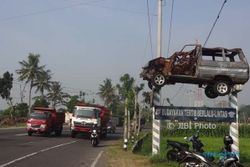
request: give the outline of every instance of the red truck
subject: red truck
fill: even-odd
[[[55,109],[51,108],[35,107],[32,112],[31,112],[28,120],[27,121],[27,132],[30,137],[33,133],[37,133],[44,134],[45,136],[49,136],[54,131],[56,136],[60,136],[62,132],[63,128],[63,124],[65,120],[65,113],[58,112],[57,113]]]
[[[89,135],[89,133],[94,124],[96,124],[102,137],[106,137],[107,132],[107,128],[108,122],[110,119],[111,111],[109,110],[105,107],[100,105],[92,104],[79,104],[75,106],[75,110],[73,114],[72,118],[70,122],[71,136],[73,138],[75,138],[78,133],[84,133]]]

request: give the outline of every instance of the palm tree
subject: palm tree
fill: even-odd
[[[99,96],[103,99],[105,105],[109,108],[110,108],[115,97],[115,88],[112,84],[112,83],[111,79],[106,78],[103,82],[103,84],[100,84],[99,89],[99,93],[98,91]]]
[[[67,103],[66,102],[65,98],[69,97],[69,95],[68,94],[63,92],[61,85],[59,82],[54,82],[56,81],[52,82],[51,88],[47,95],[47,98],[50,102],[51,100],[52,107],[54,107],[55,109],[56,105],[61,104],[63,105]]]
[[[134,111],[133,122],[134,120],[133,126],[134,124],[133,129],[134,133],[138,132],[137,133],[138,136],[140,129],[140,125],[141,113],[139,108],[138,118],[137,115],[137,113],[139,106],[137,106],[138,102],[138,96],[140,91],[143,90],[144,86],[144,84],[140,84],[140,86],[135,86],[134,89],[134,94],[135,94],[134,98],[135,102],[134,107],[135,108]],[[139,127],[138,128],[138,129],[135,128]]]
[[[124,120],[124,139],[126,139],[130,138],[130,111],[128,109],[129,101],[131,97],[131,94],[133,94],[132,89],[133,91],[134,79],[132,76],[131,78],[129,74],[125,74],[120,78],[121,86],[119,83],[117,86],[121,99],[125,99],[125,103]]]
[[[39,66],[39,59],[40,55],[38,54],[34,54],[30,53],[28,57],[28,61],[23,60],[18,63],[21,65],[21,69],[16,70],[16,71],[19,76],[19,80],[21,81],[25,81],[25,85],[29,83],[30,83],[29,94],[29,109],[31,106],[31,95],[32,89],[34,86],[34,82],[42,72],[45,66]]]
[[[144,91],[142,94],[143,97],[143,101],[146,105],[150,105],[151,103],[152,92]]]
[[[42,71],[38,77],[36,81],[34,81],[33,86],[37,87],[36,88],[36,92],[35,90],[36,94],[39,90],[43,99],[44,97],[44,92],[45,90],[49,91],[51,87],[51,71],[49,70],[45,70],[47,71]]]

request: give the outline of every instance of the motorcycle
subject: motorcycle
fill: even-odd
[[[97,129],[97,125],[94,125],[91,131],[90,138],[92,146],[95,147],[99,144],[99,135]]]
[[[219,162],[217,163],[213,163],[214,158],[212,157],[205,157],[204,154],[202,154],[204,151],[202,149],[203,144],[201,142],[198,137],[198,135],[194,136],[192,136],[189,140],[193,143],[193,147],[194,151],[185,151],[179,154],[185,155],[185,157],[180,161],[179,162],[181,167],[243,167],[239,162],[237,155],[232,152],[231,145],[233,144],[233,140],[231,136],[226,135],[224,138],[224,146],[221,151],[220,153],[224,153],[224,155],[226,155],[221,157]]]
[[[189,145],[186,143],[182,143],[177,141],[167,140],[167,150],[170,146],[171,149],[166,153],[167,160],[173,161],[177,161],[177,162],[181,160],[185,155],[181,154],[186,152],[183,151],[188,151],[189,149]],[[202,153],[203,152],[204,152],[202,148],[204,146],[202,142],[199,139],[199,131],[197,131],[197,133],[189,138],[189,140],[187,137],[183,138],[187,141],[191,141],[192,143],[192,145],[193,151]]]

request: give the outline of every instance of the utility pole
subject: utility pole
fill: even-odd
[[[153,103],[154,103],[152,115],[153,119],[152,124],[152,154],[159,154],[160,150],[160,120],[156,120],[155,117],[155,105],[159,105],[160,103],[160,90],[153,90]],[[158,16],[157,33],[157,52],[156,57],[161,57],[162,55],[162,12],[163,0],[158,0]]]

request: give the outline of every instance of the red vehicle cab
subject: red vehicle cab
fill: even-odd
[[[27,132],[30,137],[33,133],[39,133],[48,136],[54,131],[56,136],[60,136],[62,132],[63,128],[63,124],[65,120],[65,113],[60,113],[55,111],[57,110],[50,108],[35,107],[31,113],[30,112],[29,118],[27,122]]]

